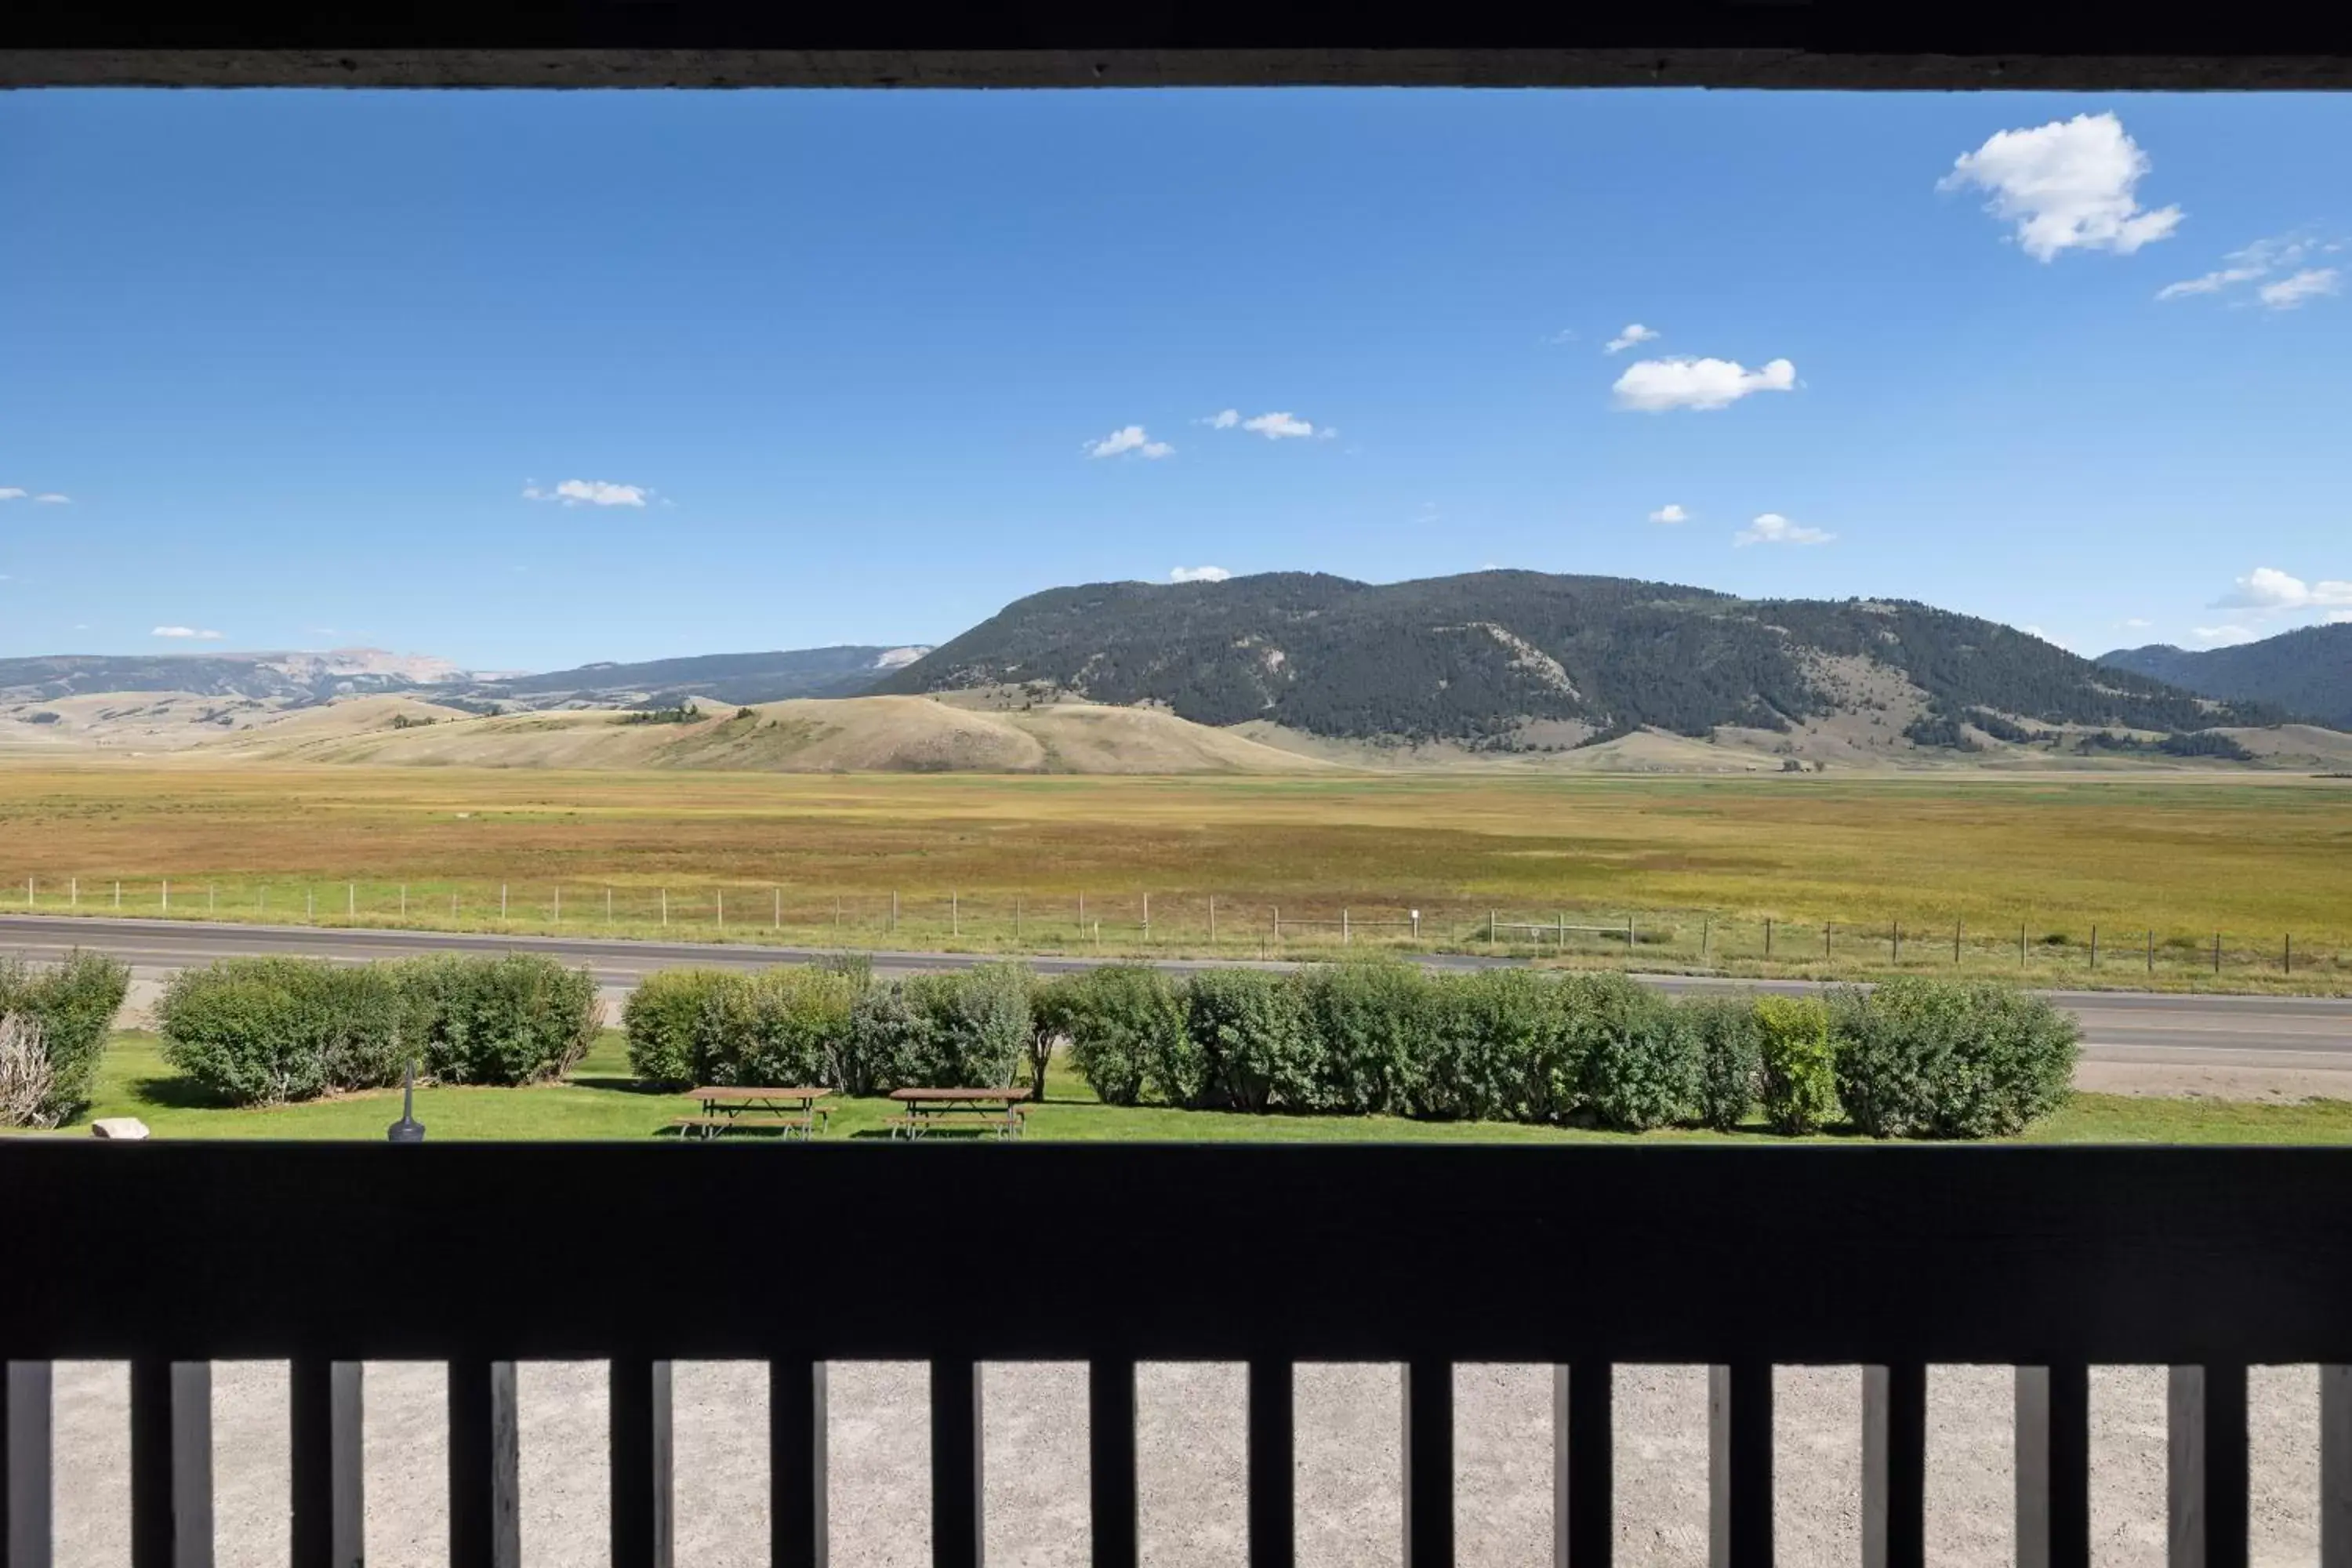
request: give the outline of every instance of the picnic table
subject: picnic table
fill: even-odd
[[[823,1130],[827,1110],[819,1103],[834,1092],[825,1087],[704,1086],[693,1090],[701,1106],[700,1115],[678,1118],[675,1123],[685,1136],[715,1137],[739,1128],[776,1130],[785,1138],[807,1141]]]
[[[899,1089],[889,1097],[904,1108],[902,1115],[889,1122],[892,1137],[919,1138],[934,1129],[963,1125],[994,1132],[1002,1142],[1020,1137],[1029,1089],[1007,1087],[992,1089]]]

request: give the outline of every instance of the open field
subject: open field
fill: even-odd
[[[1759,1124],[1741,1134],[1669,1131],[1633,1135],[1499,1122],[1439,1122],[1385,1117],[1255,1115],[1100,1104],[1078,1075],[1062,1063],[1048,1077],[1048,1102],[1030,1111],[1027,1137],[1055,1140],[1528,1142],[1618,1141],[1633,1135],[1654,1142],[1718,1141],[1725,1136],[1786,1143]],[[433,1140],[589,1140],[645,1138],[666,1134],[673,1119],[699,1110],[692,1097],[644,1090],[630,1078],[622,1036],[609,1029],[564,1083],[518,1089],[425,1087],[416,1091],[416,1113]],[[90,1111],[57,1135],[81,1135],[93,1116],[138,1116],[159,1136],[379,1141],[400,1112],[399,1090],[377,1091],[278,1108],[230,1108],[207,1103],[163,1061],[156,1036],[128,1031],[116,1037],[107,1053]],[[2031,1129],[2020,1142],[2352,1143],[2352,1100],[2315,1100],[2287,1104],[2077,1093],[2066,1108]],[[898,1107],[877,1099],[837,1100],[833,1106],[826,1137],[877,1136]]]
[[[2352,863],[2352,783],[2273,777],[1604,779],[1439,775],[1228,778],[824,775],[360,768],[213,768],[129,763],[0,769],[0,907],[148,915],[167,912],[215,918],[991,950],[1300,952],[1349,942],[1409,945],[1418,908],[1420,945],[1486,951],[1489,911],[1499,921],[1493,950],[1622,964],[1631,948],[1644,967],[1842,976],[1953,965],[1956,921],[1962,965],[2043,983],[2340,990],[2352,986],[2352,907],[2343,900],[2343,867]]]

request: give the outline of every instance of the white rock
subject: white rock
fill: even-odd
[[[127,1141],[146,1140],[151,1136],[150,1130],[140,1119],[128,1117],[97,1119],[90,1128],[98,1139],[111,1141]]]

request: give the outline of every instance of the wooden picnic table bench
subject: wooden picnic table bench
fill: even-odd
[[[1020,1137],[1030,1093],[1026,1089],[1009,1087],[992,1089],[900,1089],[889,1097],[905,1108],[902,1114],[888,1124],[892,1137],[920,1138],[932,1129],[965,1125],[993,1132],[1002,1142]]]
[[[819,1103],[834,1092],[826,1087],[704,1086],[692,1091],[701,1104],[700,1115],[675,1119],[674,1124],[684,1136],[715,1137],[740,1128],[774,1130],[786,1139],[809,1140],[824,1129],[827,1109]]]

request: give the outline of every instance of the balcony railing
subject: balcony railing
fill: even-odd
[[[543,1358],[610,1363],[612,1563],[635,1568],[670,1563],[670,1359],[761,1359],[769,1363],[772,1561],[825,1563],[825,1363],[866,1358],[929,1363],[932,1560],[973,1568],[982,1539],[980,1362],[1088,1362],[1092,1561],[1132,1568],[1139,1558],[1134,1366],[1139,1360],[1246,1362],[1250,1563],[1288,1568],[1294,1550],[1291,1368],[1301,1360],[1403,1363],[1403,1562],[1421,1568],[1454,1558],[1452,1366],[1475,1360],[1555,1365],[1557,1562],[1592,1568],[1612,1553],[1612,1366],[1643,1362],[1709,1364],[1713,1562],[1746,1568],[1772,1561],[1772,1367],[1862,1364],[1865,1563],[1922,1563],[1926,1367],[1934,1363],[2016,1366],[2019,1562],[2032,1568],[2089,1562],[2088,1367],[2096,1363],[2170,1366],[2171,1562],[2231,1568],[2248,1560],[2248,1365],[2322,1363],[2322,1563],[2352,1560],[2352,1152],[2298,1150],[1604,1147],[295,1145],[10,1140],[0,1146],[0,1350],[9,1360],[1,1534],[9,1568],[46,1568],[51,1535],[48,1363],[86,1357],[130,1362],[132,1559],[138,1568],[190,1568],[211,1562],[209,1362],[290,1360],[293,1563],[348,1568],[361,1561],[360,1362],[411,1358],[448,1363],[450,1563],[508,1568],[519,1559],[515,1362]],[[893,1274],[905,1240],[972,1233],[968,1272]],[[811,1271],[777,1237],[816,1226],[831,1267]]]

